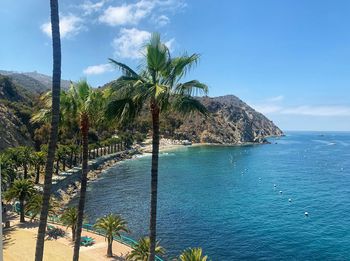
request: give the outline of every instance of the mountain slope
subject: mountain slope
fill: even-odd
[[[0,150],[11,146],[28,145],[33,145],[30,132],[29,120],[33,111],[33,101],[35,100],[35,96],[20,86],[16,85],[9,77],[0,75]]]
[[[228,95],[214,98],[206,97],[202,97],[198,99],[206,106],[210,113],[210,115],[206,118],[202,116],[196,115],[186,118],[183,123],[175,132],[177,136],[197,142],[208,143],[231,144],[239,144],[249,142],[255,142],[259,143],[264,142],[264,139],[269,136],[278,136],[283,135],[283,132],[271,121],[262,114],[256,111],[234,95]]]
[[[47,91],[51,89],[51,85],[52,81],[51,77],[46,75],[35,72],[18,73],[18,72],[0,70],[0,74],[7,76],[17,85],[21,86],[29,91],[34,92],[38,94],[40,94]],[[68,89],[70,85],[70,81],[64,80],[62,80],[61,83],[63,89]]]

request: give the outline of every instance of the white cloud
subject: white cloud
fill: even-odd
[[[110,64],[102,64],[98,65],[90,66],[85,69],[84,69],[83,73],[87,75],[93,75],[104,74],[102,73],[113,71],[113,66]]]
[[[113,40],[112,45],[115,51],[114,55],[121,58],[138,59],[142,58],[144,53],[143,47],[150,38],[151,37],[151,33],[147,31],[139,30],[135,28],[128,29],[126,28],[122,28],[118,36]],[[170,52],[173,50],[173,46],[175,42],[174,37],[164,43],[168,48]]]
[[[294,107],[282,109],[280,112],[282,114],[298,115],[319,116],[350,116],[350,107],[348,106],[336,106],[338,105],[330,106],[313,106],[306,105],[302,106]]]
[[[90,1],[85,1],[82,5],[81,3],[80,7],[84,12],[85,15],[89,15],[100,10],[101,10],[104,5],[106,1],[107,0],[104,0],[94,3]]]
[[[162,15],[160,16],[155,18],[155,23],[160,27],[167,25],[170,21],[169,17],[165,16],[167,15]]]
[[[62,15],[60,17],[60,34],[62,39],[65,38],[69,38],[77,34],[82,30],[84,29],[83,23],[83,19],[77,16],[71,14],[66,16]],[[47,22],[49,23],[46,23],[41,26],[41,30],[48,36],[51,37],[51,22]]]
[[[187,6],[181,1],[175,0],[139,0],[138,2],[131,4],[125,4],[118,6],[109,6],[99,18],[100,22],[107,24],[111,26],[130,25],[136,25],[143,19],[144,19],[152,14],[157,10],[161,11],[173,9],[174,10]],[[162,24],[169,22],[169,18],[162,14]]]
[[[271,102],[280,102],[284,100],[284,96],[283,95],[279,95],[279,96],[272,97],[267,99],[266,101]]]
[[[119,36],[114,39],[112,45],[115,50],[115,56],[121,57],[122,58],[126,58],[137,59],[142,57],[141,47],[150,39],[151,33],[147,31],[144,31],[133,28],[130,29],[122,28],[119,34]]]
[[[262,104],[260,105],[252,105],[253,108],[257,111],[263,114],[270,114],[278,112],[283,108],[277,105],[269,104]]]

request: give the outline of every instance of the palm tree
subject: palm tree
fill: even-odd
[[[133,249],[128,255],[126,259],[126,260],[135,261],[149,261],[150,255],[150,250],[149,252],[150,246],[150,241],[149,237],[143,237],[145,238],[141,238],[133,248]],[[164,255],[165,253],[165,249],[159,245],[159,242],[156,242],[155,253],[157,255]]]
[[[87,184],[88,162],[88,153],[89,149],[88,138],[89,128],[92,123],[97,123],[102,120],[100,116],[103,104],[102,92],[99,92],[92,89],[85,80],[83,80],[74,85],[72,84],[68,92],[64,94],[65,99],[62,105],[62,118],[76,119],[76,121],[80,123],[80,131],[82,138],[82,162],[81,185],[78,208],[78,216],[74,248],[73,260],[77,261],[79,257],[80,242],[84,212]]]
[[[120,216],[114,214],[110,214],[97,220],[94,226],[95,228],[102,229],[105,233],[108,243],[107,253],[107,257],[111,257],[113,256],[112,249],[113,237],[115,236],[120,237],[120,232],[125,231],[123,232],[128,232],[127,225],[126,221],[121,218]]]
[[[68,228],[70,227],[72,231],[72,241],[74,242],[76,238],[75,239],[76,234],[76,230],[78,215],[78,209],[75,207],[68,207],[63,213],[60,218],[63,224],[64,225]]]
[[[207,261],[208,256],[203,256],[202,253],[202,249],[200,248],[189,248],[185,250],[184,250],[179,257],[179,261]]]
[[[11,187],[5,192],[4,196],[6,200],[18,200],[20,203],[20,222],[25,222],[25,201],[28,201],[35,192],[34,186],[32,182],[28,180],[24,179],[17,179],[19,180],[15,180]]]
[[[45,169],[45,176],[43,194],[43,205],[41,211],[36,246],[35,261],[42,261],[43,257],[45,233],[46,231],[47,221],[49,209],[49,204],[51,192],[53,169],[53,165],[55,157],[56,146],[57,142],[60,110],[60,100],[61,78],[61,44],[60,40],[59,17],[59,13],[58,0],[50,0],[51,20],[52,37],[53,55],[53,65],[52,88],[52,104],[51,125],[47,159]]]
[[[28,165],[32,163],[31,160],[32,157],[31,156],[33,152],[33,148],[24,146],[22,147],[15,148],[17,149],[18,157],[17,155],[19,162],[18,162],[23,168],[23,178],[26,179],[28,178]]]
[[[33,153],[32,157],[32,161],[34,165],[35,169],[35,182],[33,183],[38,184],[39,182],[40,176],[40,172],[42,167],[45,163],[46,159],[46,153],[43,151],[39,151],[34,153]]]
[[[113,64],[120,68],[123,74],[118,80],[113,83],[112,88],[111,101],[107,108],[106,115],[109,117],[115,117],[121,122],[126,119],[130,119],[136,116],[140,110],[140,107],[147,102],[149,105],[152,121],[153,136],[152,143],[151,191],[150,222],[149,236],[150,240],[150,261],[154,261],[155,255],[156,233],[157,198],[159,139],[159,123],[160,113],[168,110],[181,113],[185,115],[196,111],[206,115],[207,111],[203,105],[196,99],[191,96],[202,93],[206,94],[208,89],[206,85],[196,80],[180,83],[179,81],[199,60],[199,54],[187,55],[171,58],[168,48],[160,40],[160,34],[154,33],[146,47],[145,61],[140,73],[136,72],[126,65],[111,59],[110,60]]]
[[[0,154],[1,174],[1,191],[5,191],[5,190],[9,185],[10,187],[11,182],[15,179],[16,175],[15,171],[14,170],[14,165],[12,161],[11,156],[8,155],[8,150],[5,150],[4,152]]]
[[[41,211],[43,198],[41,194],[37,193],[34,193],[28,201],[25,207],[25,213],[31,217],[31,221],[37,217]],[[56,212],[58,207],[58,203],[52,198],[50,200],[49,211],[49,215],[56,215]]]

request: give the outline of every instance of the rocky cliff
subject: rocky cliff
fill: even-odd
[[[192,141],[206,143],[231,144],[238,144],[250,142],[263,143],[266,137],[271,136],[280,136],[284,134],[276,125],[262,114],[256,111],[234,95],[226,95],[228,96],[214,97],[215,98],[205,97],[199,98],[202,103],[206,106],[210,113],[207,118],[199,115],[188,117],[183,121],[183,123],[174,133],[179,137],[184,138]]]

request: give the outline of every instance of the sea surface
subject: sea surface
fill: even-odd
[[[237,260],[350,260],[350,133],[314,132],[288,132],[285,137],[268,139],[272,144],[236,147],[220,146],[209,146],[187,147],[160,154],[159,166],[158,238],[167,251],[169,257],[177,256],[184,248],[200,246],[212,260],[226,261]],[[89,185],[87,199],[86,212],[90,222],[110,212],[121,214],[127,221],[132,232],[129,236],[136,239],[147,234],[149,219],[150,169],[150,155],[136,159],[124,161],[110,169],[99,179]]]

